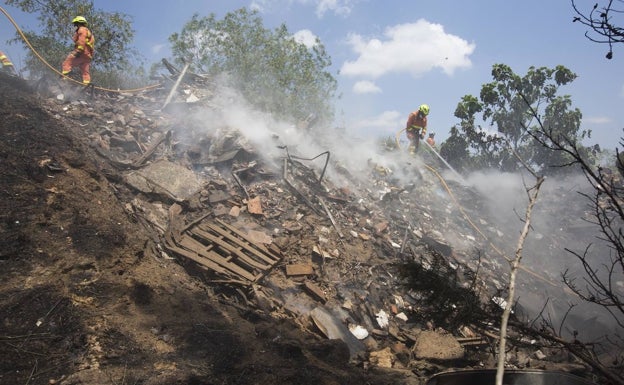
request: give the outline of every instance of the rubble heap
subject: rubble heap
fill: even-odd
[[[87,94],[51,87],[43,107],[57,119],[75,128],[98,158],[97,171],[105,176],[124,205],[126,214],[144,227],[150,236],[144,246],[145,255],[160,262],[174,261],[206,285],[208,295],[236,309],[277,320],[293,320],[299,328],[320,338],[344,341],[352,365],[370,369],[377,368],[400,372],[418,382],[448,368],[493,368],[497,335],[496,322],[508,276],[508,263],[517,234],[507,232],[488,217],[488,199],[441,165],[431,153],[424,152],[415,158],[398,151],[379,152],[354,166],[350,154],[331,142],[342,134],[318,128],[324,140],[310,130],[276,124],[260,138],[249,137],[249,128],[223,117],[223,92],[200,77],[187,77],[170,101],[171,84],[137,94]],[[512,331],[515,341],[508,355],[508,369],[558,369],[586,375],[587,365],[540,340]],[[564,293],[557,276],[524,267],[521,294],[542,299],[539,293]],[[63,173],[68,166],[53,160],[46,164],[49,172]],[[468,296],[476,300],[467,307]]]

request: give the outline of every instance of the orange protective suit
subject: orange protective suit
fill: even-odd
[[[78,25],[72,38],[75,44],[75,48],[66,58],[62,64],[62,74],[67,76],[73,67],[77,67],[81,70],[83,84],[87,85],[91,83],[90,70],[90,64],[93,57],[95,40],[93,35],[89,29],[84,25]]]
[[[427,130],[427,116],[418,110],[411,113],[408,118],[406,125],[406,133],[407,137],[410,141],[411,145],[414,146],[414,150],[418,150],[420,139],[424,138]]]
[[[13,64],[7,56],[1,51],[0,52],[0,62],[2,65],[2,70],[10,73],[14,73],[15,71]]]

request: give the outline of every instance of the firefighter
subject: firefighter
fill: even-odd
[[[410,146],[409,148],[411,153],[415,153],[418,149],[419,145],[421,139],[424,139],[427,129],[427,117],[429,113],[430,109],[427,104],[423,104],[415,111],[410,113],[406,125],[406,133],[407,137],[410,141]]]
[[[14,75],[16,74],[16,72],[13,64],[7,56],[1,51],[0,52],[0,61],[2,64],[2,71],[9,74]]]
[[[94,38],[92,33],[87,26],[88,24],[86,19],[82,16],[76,16],[72,21],[72,23],[76,28],[75,32],[72,38],[74,42],[74,48],[66,58],[62,64],[62,74],[65,76],[71,72],[72,68],[77,67],[80,69],[82,77],[83,84],[87,85],[91,83],[90,72],[90,65],[94,52]]]
[[[431,132],[433,133],[429,133],[427,140],[426,139],[427,142],[432,148],[435,147],[435,138],[434,140],[435,133]]]

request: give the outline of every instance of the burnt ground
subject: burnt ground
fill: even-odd
[[[56,92],[35,92],[23,80],[0,75],[2,121],[0,125],[0,195],[0,384],[208,385],[213,384],[424,384],[431,375],[450,368],[493,368],[499,307],[491,302],[492,295],[498,295],[508,274],[504,257],[490,242],[495,238],[497,245],[515,245],[515,234],[490,223],[478,194],[457,185],[463,210],[441,190],[439,180],[408,162],[408,184],[401,185],[387,168],[368,161],[370,175],[362,184],[326,184],[307,198],[306,181],[315,180],[312,169],[299,165],[290,177],[295,187],[280,180],[282,169],[263,168],[261,157],[235,147],[245,158],[233,164],[228,156],[237,140],[231,127],[218,127],[221,137],[201,131],[213,102],[199,103],[201,118],[194,117],[187,102],[176,105],[184,111],[174,120],[160,109],[169,89],[143,96],[103,95],[85,102],[85,95],[61,100]],[[211,274],[166,249],[167,222],[198,223],[197,218],[226,221],[280,250],[282,259],[258,284],[242,286]],[[158,189],[142,191],[128,182],[129,164],[139,167],[164,160],[201,174],[204,181],[200,193],[180,202]],[[510,332],[516,339],[508,354],[507,369],[558,369],[591,376],[591,368],[557,347],[539,342],[527,345],[523,334]],[[334,319],[367,329],[369,335],[362,341],[327,339],[329,321],[309,315],[320,308],[335,310]],[[544,291],[561,290],[559,278],[529,270],[522,287],[541,305]],[[420,261],[411,273],[412,289],[402,286],[397,261]],[[166,147],[156,139],[180,126],[199,137],[174,137]],[[339,164],[331,177],[353,180],[348,165]],[[263,213],[251,213],[250,196],[261,197]],[[287,274],[289,266],[312,271],[301,276]],[[484,231],[475,228],[474,222],[456,220],[469,215],[477,219]],[[235,166],[242,170],[242,182],[231,179]],[[382,310],[391,316],[385,327],[378,317]],[[324,196],[326,203],[311,202],[315,193]],[[169,217],[173,211],[182,213],[175,221]],[[315,287],[311,295],[301,288]],[[554,241],[567,242],[562,235]]]
[[[376,384],[401,383],[400,375],[365,370],[349,363],[349,352],[343,343],[304,332],[292,320],[278,320],[221,303],[210,295],[211,288],[189,274],[174,260],[158,259],[145,253],[148,234],[143,226],[124,209],[124,194],[113,187],[105,176],[106,168],[85,143],[85,136],[77,124],[69,125],[43,108],[41,99],[19,79],[3,77],[0,81],[0,110],[2,114],[0,149],[0,216],[0,384],[7,384],[244,384]]]

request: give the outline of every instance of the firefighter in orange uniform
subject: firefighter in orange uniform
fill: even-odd
[[[14,75],[16,74],[15,69],[13,64],[7,56],[1,51],[0,52],[0,62],[2,66],[1,70],[6,73]]]
[[[427,104],[422,104],[417,111],[412,112],[409,116],[406,125],[406,133],[407,137],[410,141],[410,153],[414,153],[418,150],[420,139],[424,139],[427,129],[427,117],[429,113],[430,109]]]
[[[435,138],[434,140],[435,133],[431,132],[433,133],[430,133],[426,141],[433,149],[435,146]]]
[[[87,26],[88,24],[86,19],[82,16],[77,16],[72,20],[72,24],[77,28],[73,36],[75,47],[62,64],[62,72],[64,76],[70,73],[72,68],[77,67],[81,70],[83,84],[87,85],[91,83],[90,70],[90,65],[94,52],[94,38],[92,33]]]

